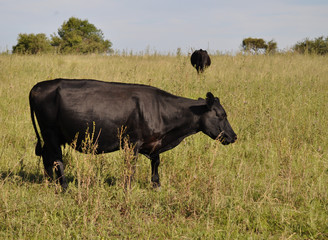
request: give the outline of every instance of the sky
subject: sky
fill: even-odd
[[[294,44],[307,38],[313,39],[322,36],[328,37],[328,0],[322,0],[217,0],[121,0],[4,0],[0,0],[0,52],[10,50],[17,42],[18,33],[44,33],[49,37],[57,32],[61,25],[71,17],[87,20],[103,32],[104,38],[110,40],[113,44],[112,49],[119,51],[132,51],[136,53],[146,51],[156,52],[164,54],[169,53],[175,53],[179,47],[183,53],[189,53],[195,49],[206,49],[212,52],[231,53],[240,51],[242,40],[247,37],[262,38],[266,41],[274,40],[278,45],[278,49],[285,50],[291,48]]]

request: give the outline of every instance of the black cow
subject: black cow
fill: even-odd
[[[29,97],[32,121],[38,140],[35,151],[36,155],[42,156],[46,174],[52,176],[52,168],[56,165],[55,172],[64,191],[67,187],[62,159],[61,145],[74,142],[77,150],[83,152],[82,147],[86,134],[86,129],[93,129],[94,140],[97,144],[96,154],[117,151],[120,147],[119,131],[123,126],[124,130],[122,137],[128,137],[129,141],[134,147],[135,160],[139,152],[151,160],[152,175],[151,180],[154,186],[160,186],[158,167],[160,163],[159,154],[175,147],[186,137],[201,131],[213,139],[217,139],[225,145],[235,142],[237,138],[227,119],[226,113],[218,99],[208,92],[205,99],[195,100],[176,96],[154,87],[136,84],[114,83],[91,80],[56,79],[37,83],[31,90]],[[36,116],[44,143],[41,146],[41,138],[36,127],[34,114]]]
[[[209,67],[211,64],[211,60],[206,50],[204,50],[200,49],[193,52],[191,56],[191,62],[192,66],[196,68],[198,74],[203,72],[205,68]]]

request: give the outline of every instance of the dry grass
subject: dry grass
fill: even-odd
[[[115,239],[119,238],[168,239],[328,239],[328,131],[328,64],[327,57],[291,55],[261,56],[212,56],[212,66],[200,77],[191,66],[188,57],[158,56],[20,56],[0,55],[0,120],[0,239],[43,239],[51,237],[61,239]],[[44,180],[42,162],[34,154],[35,138],[29,114],[28,95],[30,89],[36,82],[57,77],[76,78],[90,78],[102,80],[149,84],[178,95],[192,98],[205,97],[207,90],[219,97],[227,112],[231,124],[238,136],[238,142],[226,147],[201,134],[187,138],[176,148],[161,155],[160,175],[162,184],[161,191],[153,191],[150,182],[150,161],[141,155],[137,162],[135,177],[128,192],[124,187],[125,175],[129,175],[123,151],[104,155],[80,154],[68,147],[64,149],[67,176],[69,181],[69,192],[58,195],[58,185]]]

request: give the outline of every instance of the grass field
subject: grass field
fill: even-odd
[[[291,55],[269,56],[212,56],[212,66],[199,77],[186,56],[21,56],[0,55],[0,239],[328,239],[328,57]],[[208,91],[219,97],[228,114],[228,118],[239,139],[232,145],[224,146],[201,133],[189,137],[173,150],[161,154],[160,174],[162,186],[160,191],[152,190],[150,182],[150,161],[142,155],[138,159],[136,176],[131,189],[125,191],[123,186],[125,168],[122,151],[98,156],[79,154],[68,147],[64,148],[66,171],[69,182],[69,190],[63,195],[58,185],[43,178],[43,163],[34,153],[36,138],[31,124],[28,101],[29,91],[36,82],[57,77],[74,78],[90,78],[99,80],[149,84],[177,95],[193,98],[204,97]]]

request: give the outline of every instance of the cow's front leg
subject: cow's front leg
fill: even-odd
[[[159,154],[155,154],[157,155],[153,155],[149,158],[151,159],[151,164],[152,172],[151,181],[153,185],[154,188],[156,188],[160,187],[160,181],[158,171],[158,166],[160,165],[160,161]]]
[[[57,179],[59,180],[61,187],[62,185],[63,191],[64,192],[65,192],[68,186],[65,175],[64,174],[64,165],[62,161],[63,160],[56,160],[54,163],[55,173],[56,171]]]

